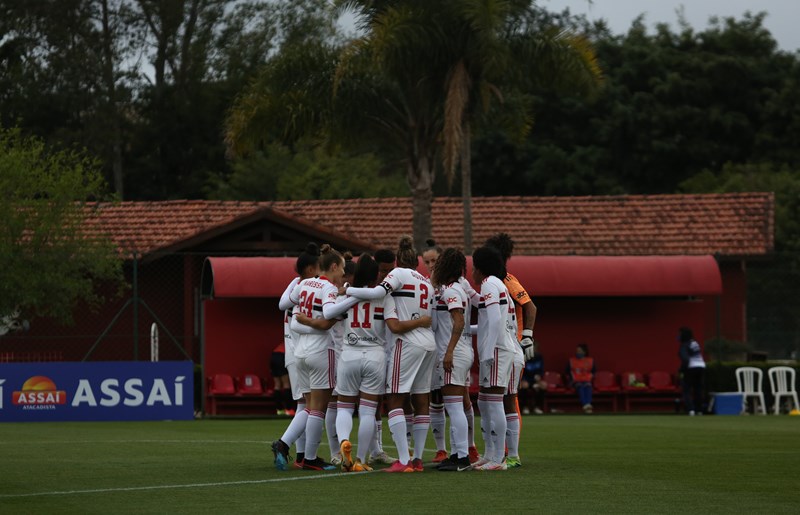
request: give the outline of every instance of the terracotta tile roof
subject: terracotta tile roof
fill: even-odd
[[[477,246],[494,233],[505,230],[515,241],[515,255],[692,255],[715,254],[726,256],[756,256],[771,252],[774,247],[774,195],[770,193],[735,193],[731,194],[600,196],[590,197],[482,197],[473,199],[473,243]],[[276,209],[300,216],[305,216],[380,247],[395,247],[399,234],[411,234],[412,204],[410,198],[366,199],[275,202],[269,204]],[[433,236],[441,246],[459,246],[463,244],[463,210],[460,198],[436,198],[433,203]]]
[[[477,245],[496,232],[507,231],[516,241],[515,255],[692,255],[755,256],[772,252],[774,245],[774,195],[770,193],[742,193],[738,194],[620,196],[610,197],[482,197],[473,199],[473,242]],[[86,224],[90,232],[107,232],[125,254],[135,251],[145,255],[158,251],[178,250],[221,234],[259,216],[266,216],[297,226],[298,231],[315,231],[353,242],[355,246],[394,247],[400,234],[411,234],[412,206],[410,198],[363,199],[265,202],[216,201],[172,201],[100,203],[88,205],[90,214]],[[463,219],[462,204],[460,198],[436,198],[433,203],[433,235],[441,246],[460,246],[463,242]]]

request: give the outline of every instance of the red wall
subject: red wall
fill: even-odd
[[[563,373],[578,343],[587,343],[591,354],[595,359],[597,370],[609,370],[616,373],[627,371],[639,371],[646,373],[656,370],[663,370],[674,374],[679,366],[677,334],[680,326],[688,326],[698,335],[704,334],[706,303],[702,301],[644,298],[545,298],[534,298],[538,311],[534,336],[540,343],[540,351],[544,357],[546,369]]]

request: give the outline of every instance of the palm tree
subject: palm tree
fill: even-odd
[[[437,168],[442,165],[450,184],[460,163],[465,211],[465,250],[471,250],[471,205],[470,138],[474,126],[487,116],[504,119],[507,130],[523,138],[531,126],[533,114],[525,95],[545,86],[571,92],[590,93],[600,84],[600,73],[593,51],[585,40],[565,30],[538,28],[530,2],[517,0],[348,0],[336,2],[339,9],[354,11],[361,36],[338,49],[300,58],[301,66],[286,66],[299,56],[279,57],[268,70],[265,81],[250,88],[233,109],[228,126],[229,148],[235,149],[249,135],[270,134],[251,130],[255,119],[268,120],[272,128],[282,128],[284,135],[314,127],[325,129],[315,132],[331,145],[370,144],[395,153],[404,164],[413,202],[413,236],[419,248],[431,234],[432,189]],[[303,60],[320,58],[323,54],[327,57],[319,67],[318,80],[303,79],[287,80],[284,73],[315,73]],[[330,97],[322,97],[322,88],[309,88],[308,81],[330,87]],[[312,116],[308,113],[315,108],[323,110]],[[333,77],[324,75],[334,68]]]

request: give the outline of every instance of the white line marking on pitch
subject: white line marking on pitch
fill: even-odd
[[[217,487],[222,486],[251,485],[290,481],[307,480],[369,474],[376,471],[370,472],[361,472],[320,474],[311,476],[296,476],[292,477],[258,480],[249,480],[225,482],[203,483],[198,483],[179,485],[163,485],[136,487],[129,487],[98,489],[42,492],[19,494],[0,494],[0,499],[49,496],[103,493],[124,492],[190,488]]]

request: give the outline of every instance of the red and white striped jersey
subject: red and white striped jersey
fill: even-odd
[[[480,298],[478,309],[478,351],[481,362],[493,358],[495,348],[504,349],[513,353],[518,343],[516,339],[516,321],[514,311],[514,306],[507,289],[501,280],[493,276],[484,279],[481,285]],[[495,334],[489,334],[489,324],[487,308],[496,304],[499,306],[499,313],[500,319]]]
[[[335,303],[338,296],[338,288],[322,275],[322,277],[306,279],[300,282],[293,290],[290,298],[295,305],[293,313],[301,313],[310,318],[323,319],[323,305],[330,303]],[[325,331],[309,328],[308,335],[314,338],[300,338],[295,342],[295,357],[305,357],[313,353],[334,348],[333,341],[329,331]]]
[[[371,347],[383,347],[386,342],[386,330],[384,312],[387,306],[390,310],[394,309],[394,302],[391,296],[387,296],[382,299],[374,300],[362,300],[347,311],[344,315],[343,325],[344,329],[344,344],[343,349]]]
[[[470,325],[471,309],[468,296],[461,285],[457,282],[445,286],[436,294],[436,298],[433,315],[436,319],[435,330],[436,349],[440,359],[445,355],[452,334],[453,324],[450,311],[456,309],[463,309],[465,325],[457,345],[465,345],[471,348],[472,342]]]
[[[422,316],[432,316],[432,304],[434,300],[434,289],[429,280],[414,270],[399,267],[392,270],[386,277],[381,285],[393,299],[395,304],[394,310],[385,310],[385,319],[396,318],[401,321],[416,320]],[[399,336],[405,341],[431,351],[435,350],[435,342],[433,332],[430,328],[416,328]]]

